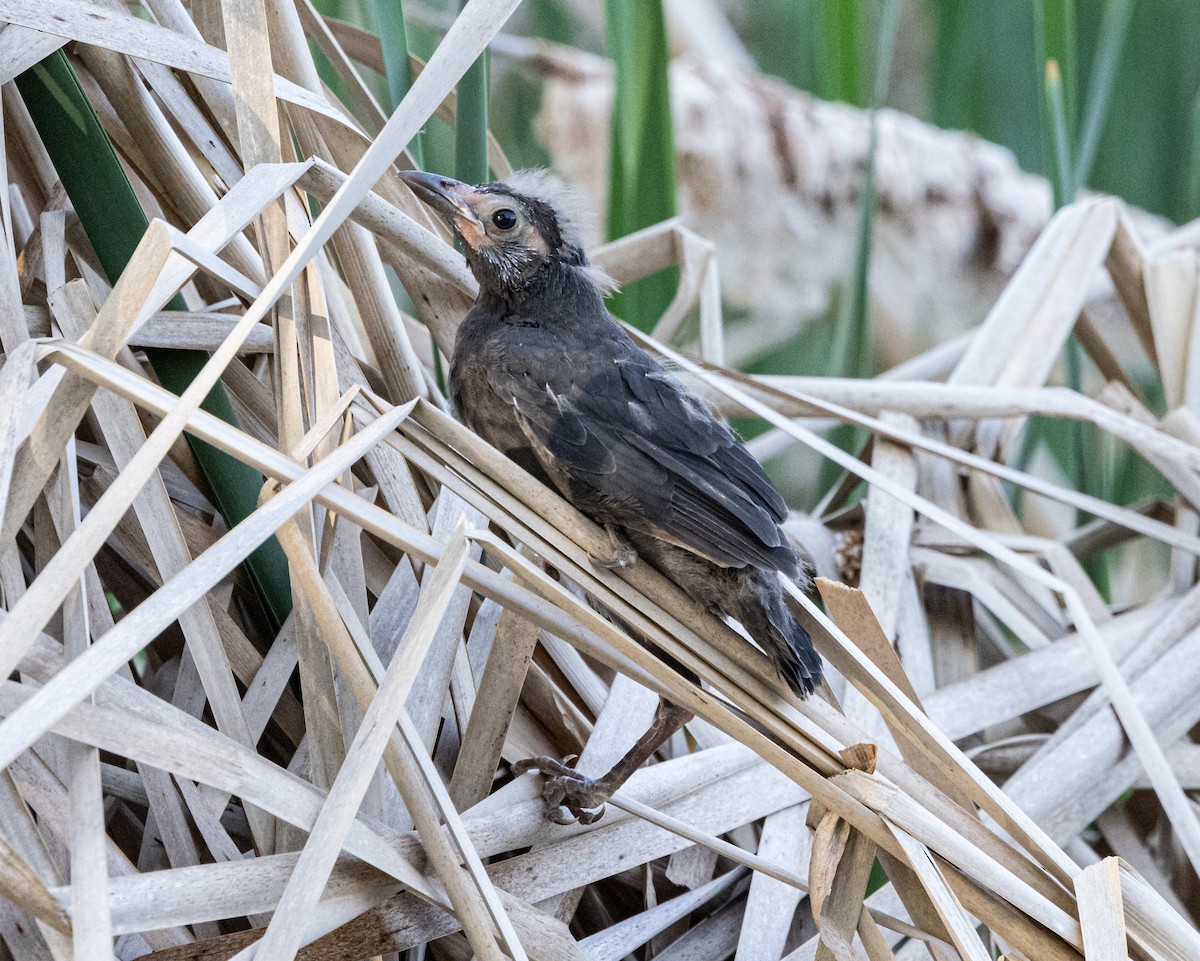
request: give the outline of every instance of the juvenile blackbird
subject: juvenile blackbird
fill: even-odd
[[[655,360],[638,347],[608,312],[602,299],[609,278],[589,264],[576,228],[551,182],[537,174],[518,174],[505,183],[472,186],[430,173],[404,172],[401,178],[462,237],[464,254],[481,290],[459,330],[449,375],[451,400],[468,426],[609,531],[613,556],[594,560],[606,566],[624,566],[641,557],[717,614],[739,620],[798,697],[806,697],[821,680],[821,663],[809,636],[788,611],[778,573],[799,577],[798,560],[778,524],[787,516],[784,500],[740,441]],[[605,801],[691,714],[664,700],[649,731],[606,776],[593,780],[548,757],[521,762],[516,770],[538,769],[549,777],[544,794],[550,818],[561,823],[596,820]]]

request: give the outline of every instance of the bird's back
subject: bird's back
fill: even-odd
[[[779,527],[787,508],[766,475],[733,434],[615,323],[599,300],[561,290],[556,310],[543,297],[538,310],[515,312],[481,298],[462,326],[452,365],[451,384],[454,401],[472,429],[555,486],[575,506],[599,522],[660,538],[723,566],[795,572],[795,557]]]

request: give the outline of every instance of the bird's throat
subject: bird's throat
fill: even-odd
[[[486,279],[476,271],[480,284],[479,304],[494,305],[521,322],[554,320],[552,316],[602,317],[606,316],[602,295],[587,269],[586,260],[581,267],[553,257],[545,261],[527,276],[516,282],[498,282],[504,279],[494,274]]]

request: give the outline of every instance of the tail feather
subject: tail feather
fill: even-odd
[[[740,608],[735,614],[749,633],[769,656],[778,672],[796,695],[804,699],[820,684],[822,676],[822,662],[807,631],[795,620],[786,604],[783,591],[777,576],[756,572],[747,576],[753,580],[742,593]]]

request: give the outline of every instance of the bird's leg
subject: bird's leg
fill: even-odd
[[[661,698],[649,728],[629,751],[602,777],[595,779],[589,778],[558,760],[543,756],[520,761],[513,765],[513,772],[518,775],[536,769],[548,778],[543,793],[548,818],[556,823],[569,824],[576,821],[589,825],[604,814],[604,804],[659,747],[694,716],[692,712]]]
[[[627,568],[637,561],[638,555],[633,547],[614,525],[606,524],[605,529],[608,534],[612,548],[612,553],[608,555],[591,554],[591,559],[596,565],[606,568]]]

